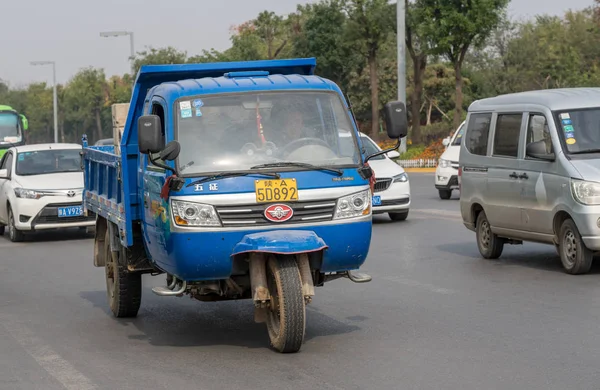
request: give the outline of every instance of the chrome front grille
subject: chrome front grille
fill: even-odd
[[[383,178],[381,179],[376,179],[376,182],[374,186],[374,193],[379,192],[387,190],[390,186],[392,181],[392,179],[388,178]]]
[[[336,200],[319,200],[321,201],[299,202],[277,202],[290,206],[293,210],[293,215],[290,220],[280,223],[272,222],[267,219],[264,214],[267,207],[274,203],[244,205],[228,206],[216,206],[217,212],[224,226],[254,226],[271,225],[318,222],[329,221],[333,219],[336,204]]]
[[[455,161],[450,161],[450,163],[451,167],[458,170],[459,166],[459,162]]]

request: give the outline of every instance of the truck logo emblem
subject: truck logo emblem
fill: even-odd
[[[70,189],[67,193],[67,196],[70,197],[74,197],[76,195],[75,191],[71,190]]]
[[[275,222],[283,222],[287,221],[292,218],[293,214],[293,209],[287,205],[281,204],[275,204],[266,208],[264,214],[266,218],[270,221]]]

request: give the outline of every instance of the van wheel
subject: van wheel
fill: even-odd
[[[299,269],[296,260],[289,256],[280,256],[276,258],[271,256],[267,264],[267,285],[271,296],[271,300],[267,315],[266,323],[271,344],[276,351],[283,353],[294,353],[299,351],[304,340],[306,323],[305,310],[305,303],[302,291],[302,284]]]
[[[563,222],[560,230],[559,241],[560,256],[563,267],[567,273],[575,275],[576,274],[585,274],[590,270],[593,260],[593,252],[586,247],[582,240],[579,232],[573,220],[572,219],[568,219]]]
[[[113,257],[110,245],[109,229],[107,227],[105,238],[104,246],[107,295],[110,308],[114,316],[118,318],[136,317],[141,304],[142,286],[141,274],[127,272],[126,267],[119,264],[118,258]]]
[[[446,200],[450,199],[452,194],[452,190],[439,189],[439,197],[444,200]]]
[[[4,225],[0,225],[0,236],[4,235],[5,230],[5,226]]]
[[[481,211],[477,217],[476,228],[476,235],[478,248],[482,256],[487,259],[498,259],[502,253],[504,245],[504,240],[492,232],[491,227],[484,211]]]

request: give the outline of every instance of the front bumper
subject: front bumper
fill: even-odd
[[[32,231],[80,227],[86,227],[95,226],[96,219],[96,215],[89,211],[87,216],[58,217],[58,207],[79,206],[83,204],[81,200],[74,201],[72,198],[57,196],[52,197],[43,197],[39,199],[26,199],[18,198],[11,206],[13,210],[15,219],[15,226],[18,230],[27,231]]]
[[[439,190],[449,190],[458,189],[459,187],[457,170],[450,168],[437,168],[435,175],[435,188]]]
[[[410,187],[409,182],[400,182],[398,183],[391,183],[387,189],[380,191],[376,190],[373,196],[376,197],[380,197],[381,201],[380,205],[373,204],[372,209],[373,214],[379,214],[389,212],[404,211],[409,210],[411,201],[410,196]]]

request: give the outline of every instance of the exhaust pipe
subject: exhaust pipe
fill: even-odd
[[[183,294],[186,291],[187,287],[187,282],[185,281],[181,281],[181,286],[179,290],[174,290],[173,292],[173,289],[177,283],[177,278],[173,277],[173,280],[169,286],[165,287],[161,286],[152,288],[152,290],[156,295],[163,296],[175,296]],[[171,285],[173,286],[171,289]]]

